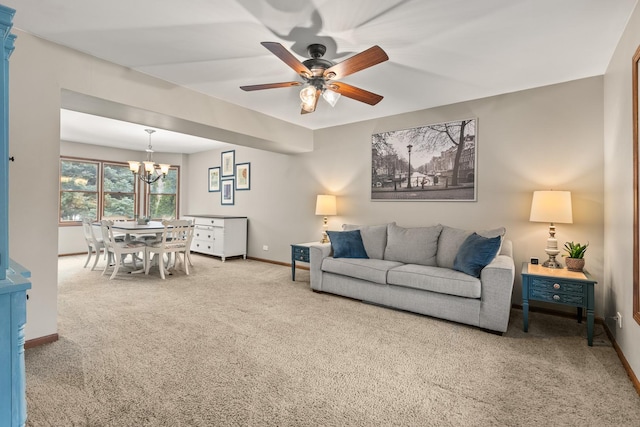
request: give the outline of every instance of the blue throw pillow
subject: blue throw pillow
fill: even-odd
[[[461,246],[455,258],[453,268],[458,271],[462,272],[475,277],[480,277],[481,270],[492,261],[496,256],[501,244],[501,236],[490,238],[482,237],[475,232],[467,237]]]
[[[335,231],[327,231],[333,251],[333,258],[368,258],[361,236],[360,230],[353,230],[351,231],[345,231],[341,232]]]

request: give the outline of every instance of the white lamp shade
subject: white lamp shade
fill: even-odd
[[[531,208],[530,221],[535,222],[560,223],[572,223],[572,214],[571,193],[568,191],[534,191]]]
[[[169,171],[170,167],[170,165],[168,164],[159,164],[160,169],[162,174],[167,175]]]
[[[134,161],[128,161],[131,172],[138,173],[140,162]]]
[[[337,212],[336,207],[336,197],[333,195],[318,195],[317,197],[316,210],[315,215],[321,215],[325,216],[330,215],[336,215]]]
[[[154,173],[155,171],[155,167],[154,162],[150,161],[144,161],[143,164],[144,162],[145,171],[149,173]]]

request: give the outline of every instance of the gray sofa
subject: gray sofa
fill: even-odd
[[[358,230],[368,258],[334,258],[331,244],[318,244],[310,246],[310,274],[311,288],[315,291],[336,294],[372,303],[471,325],[501,333],[507,330],[515,271],[511,240],[504,239],[505,228],[476,232],[439,225],[431,227],[404,228],[391,223],[377,226],[344,225],[342,230],[349,231]],[[500,248],[487,259],[493,258],[483,269],[475,271],[479,278],[454,269],[454,263],[459,270],[462,249],[472,234],[494,239],[499,236]]]

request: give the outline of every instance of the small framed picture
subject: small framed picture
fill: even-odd
[[[235,150],[228,151],[222,152],[221,157],[221,176],[223,177],[230,176],[234,176],[235,158]]]
[[[213,167],[208,169],[208,192],[216,192],[220,191],[220,167]]]
[[[250,163],[249,162],[245,163],[240,163],[236,164],[236,190],[250,190]]]
[[[234,179],[221,179],[221,205],[234,205]]]

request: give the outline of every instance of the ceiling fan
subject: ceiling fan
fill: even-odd
[[[249,91],[296,86],[304,86],[300,92],[301,103],[301,114],[312,113],[316,108],[320,95],[333,106],[341,95],[370,105],[374,105],[381,101],[384,97],[376,94],[336,80],[388,60],[387,54],[378,45],[374,46],[339,63],[322,58],[326,51],[326,47],[321,44],[312,44],[307,47],[310,58],[301,62],[281,44],[276,42],[262,42],[260,43],[300,75],[304,82],[297,81],[241,86],[242,90]]]

